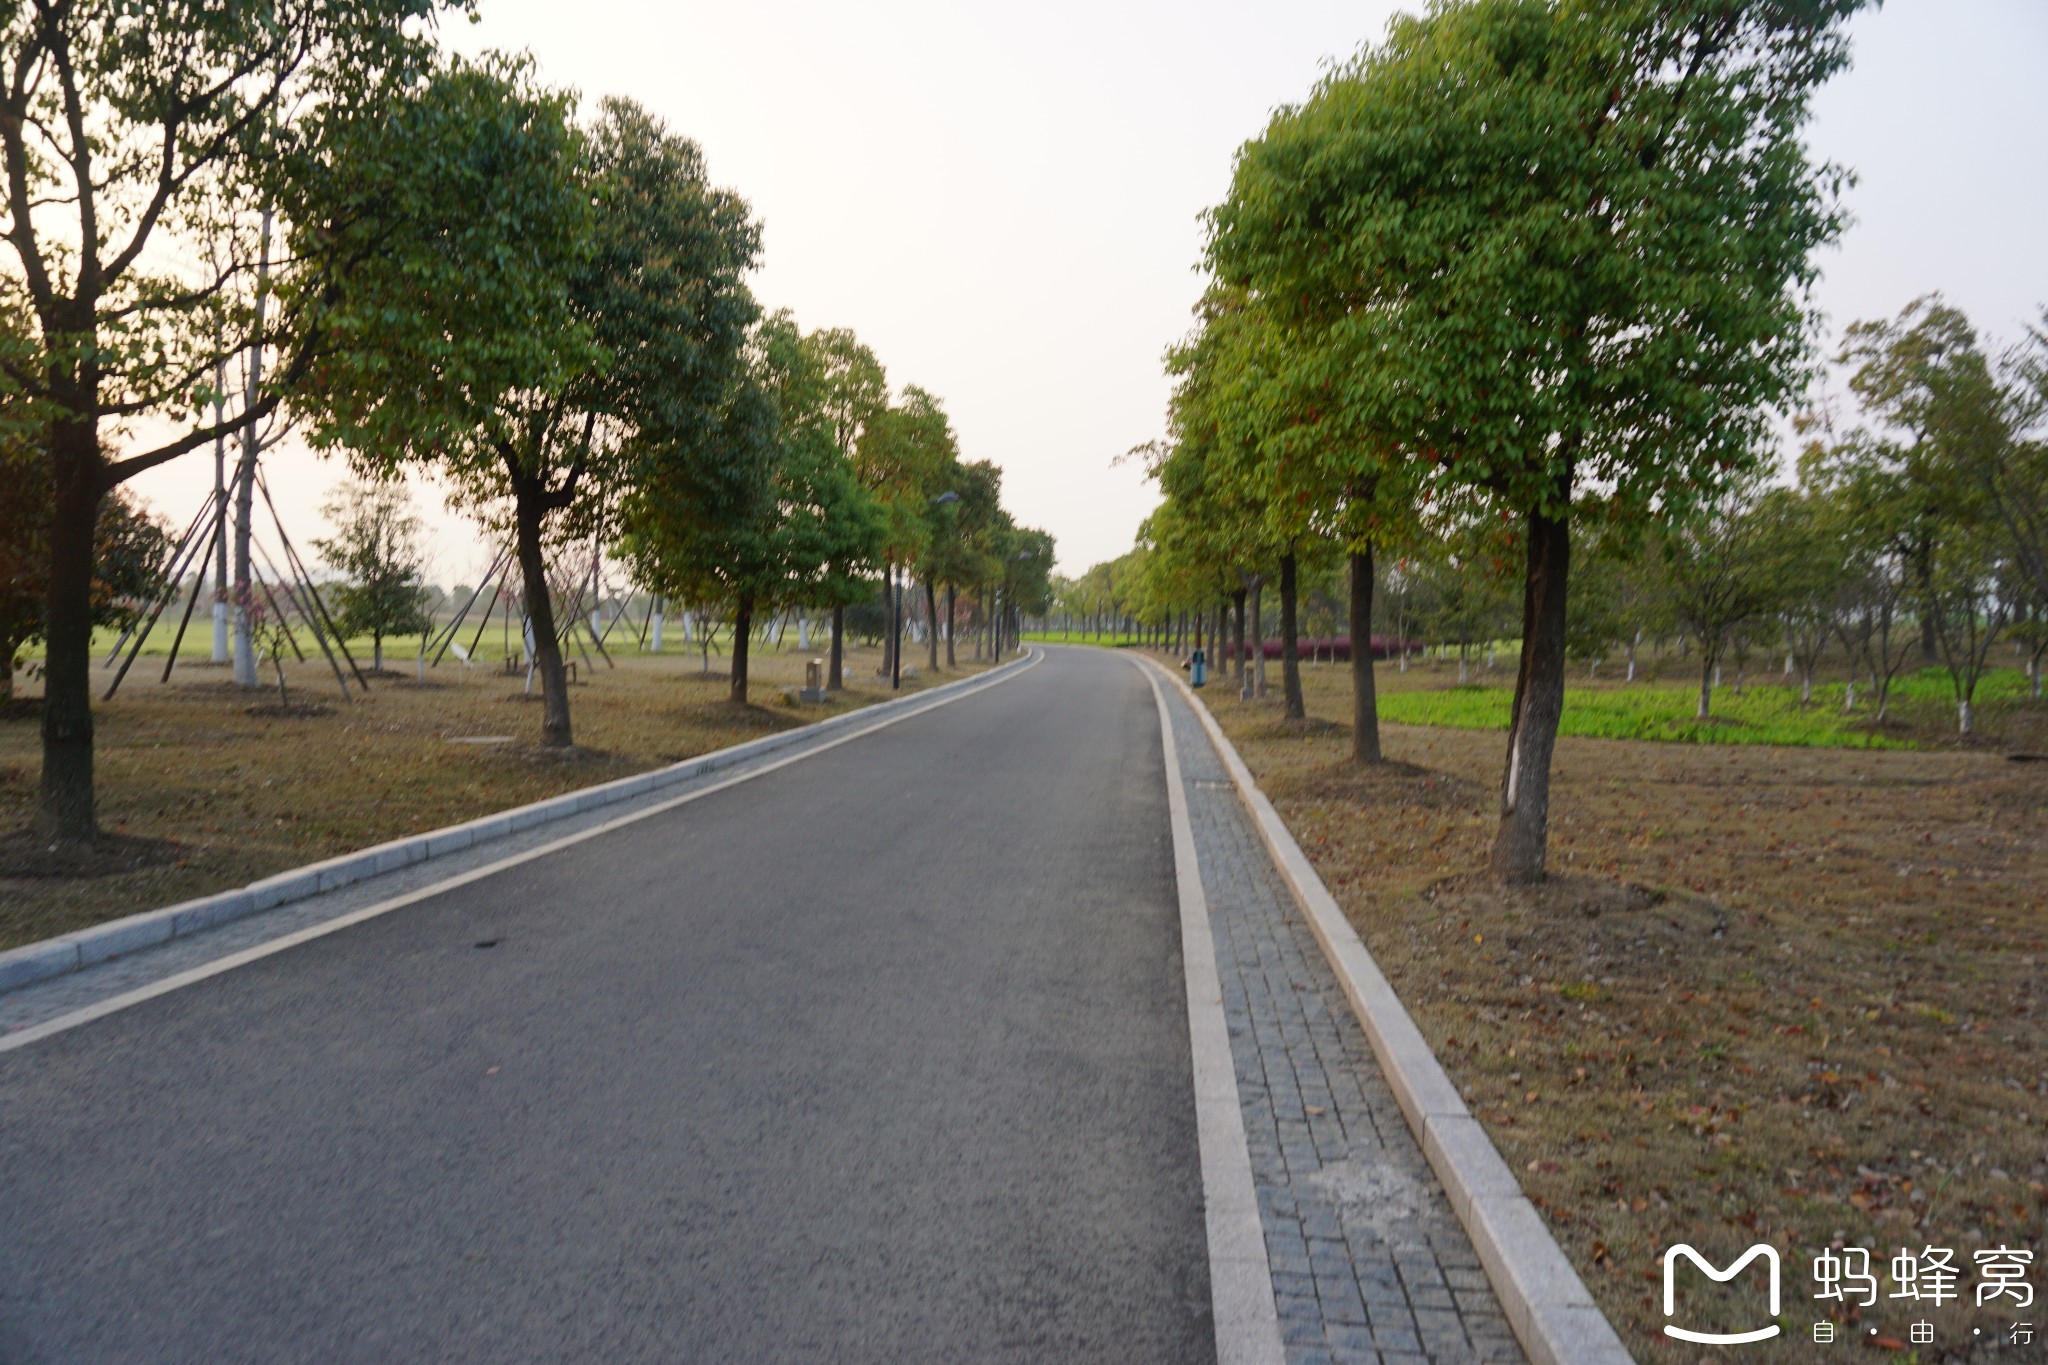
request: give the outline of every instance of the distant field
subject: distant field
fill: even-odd
[[[1111,632],[1095,632],[1079,630],[1064,632],[1058,630],[1046,631],[1027,631],[1022,636],[1027,642],[1042,643],[1060,643],[1114,647],[1131,644],[1133,638],[1126,634]]]
[[[493,616],[479,635],[480,616],[471,615],[456,640],[465,650],[474,644],[480,657],[496,660],[521,649],[516,623],[507,623],[501,615]],[[210,609],[204,602],[194,614],[179,647],[180,660],[204,662],[211,657],[213,639]],[[634,613],[629,619],[616,621],[605,629],[605,650],[615,654],[641,654],[640,639],[645,613]],[[163,661],[177,633],[177,613],[168,613],[147,636],[140,657]],[[416,664],[422,638],[414,634],[384,639],[386,666],[395,667]],[[671,616],[665,632],[663,655],[680,657],[698,654],[700,646],[695,640],[685,639],[679,621]],[[120,637],[120,632],[102,628],[93,633],[94,664],[103,662]],[[369,636],[350,636],[345,645],[358,662],[367,664],[373,646]],[[309,657],[318,658],[318,645],[296,616],[292,621],[300,647]],[[568,658],[589,650],[589,636],[580,630],[565,648]],[[711,650],[714,658],[721,657],[730,646],[730,629],[723,624]],[[784,647],[796,649],[798,633],[793,625],[785,632]],[[823,647],[824,637],[814,632],[810,640],[813,652]],[[40,659],[40,644],[25,654],[29,660]],[[757,635],[755,649],[770,648]],[[437,632],[444,630],[452,615],[443,618]]]
[[[1873,707],[1861,688],[1855,712],[1842,711],[1844,688],[1840,683],[1817,685],[1811,705],[1801,705],[1798,688],[1750,683],[1739,696],[1728,686],[1715,690],[1709,722],[1696,720],[1697,686],[1667,683],[1568,688],[1560,733],[1585,737],[1689,743],[1746,744],[1875,749],[1917,747],[1912,739],[1872,730]],[[1380,715],[1389,723],[1469,729],[1506,730],[1513,693],[1509,685],[1470,685],[1430,690],[1397,691],[1380,698]],[[1929,711],[1953,704],[1947,672],[1936,667],[1900,678],[1892,690],[1894,707],[1911,709],[1922,717]],[[1986,675],[1977,689],[1978,706],[2025,696],[2030,685],[2023,671],[2004,669]]]

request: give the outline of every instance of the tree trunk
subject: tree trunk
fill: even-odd
[[[260,434],[253,422],[242,430],[243,447],[236,474],[235,574],[234,635],[232,674],[236,685],[253,688],[260,682],[249,613],[252,603],[251,541],[253,526],[253,497],[256,469],[261,450]],[[264,333],[270,264],[269,257],[273,219],[272,211],[267,206],[262,213],[254,322],[257,335]],[[259,400],[263,378],[263,349],[259,346],[251,350],[245,388],[245,407],[253,407]]]
[[[939,650],[937,604],[935,585],[931,577],[927,575],[924,582],[928,622],[928,665],[931,672],[936,673],[939,668]]]
[[[549,747],[569,747],[573,742],[566,675],[557,634],[541,536],[541,521],[544,514],[539,491],[529,479],[514,476],[517,548],[523,580],[523,602],[532,634],[533,662],[543,688],[542,745]]]
[[[736,599],[734,634],[730,671],[730,698],[734,703],[745,705],[748,700],[748,665],[754,607],[753,594],[742,592]]]
[[[373,671],[381,671],[383,667],[382,658],[382,638],[380,634],[373,634]]]
[[[894,604],[895,600],[893,587],[894,563],[886,563],[882,587],[882,607],[884,624],[883,639],[883,650],[879,674],[883,677],[891,676],[895,659],[896,639]]]
[[[1959,735],[1968,736],[1973,733],[1973,727],[1972,704],[1967,698],[1958,702],[1959,728]]]
[[[1509,736],[1507,766],[1502,790],[1501,819],[1489,862],[1494,876],[1505,883],[1531,883],[1541,880],[1545,870],[1550,769],[1563,702],[1569,539],[1569,522],[1532,512],[1528,515],[1523,640]]]
[[[946,635],[946,668],[951,671],[957,668],[957,663],[954,633],[954,624],[957,619],[957,586],[949,581],[946,597],[947,612],[945,629]]]
[[[1281,559],[1280,610],[1281,653],[1286,717],[1298,720],[1305,719],[1305,704],[1302,691],[1297,636],[1297,558],[1291,551]]]
[[[1246,663],[1245,659],[1247,591],[1241,586],[1233,595],[1234,611],[1233,681],[1240,695],[1244,692],[1246,673]]]
[[[1371,629],[1374,587],[1374,559],[1371,545],[1350,555],[1350,591],[1349,624],[1351,639],[1354,715],[1353,761],[1363,764],[1380,762],[1383,756],[1378,725],[1374,663],[1371,641]]]
[[[230,663],[228,595],[229,591],[228,540],[224,527],[218,527],[214,539],[214,591],[212,607],[213,640],[211,661],[217,665]],[[228,517],[229,499],[226,482],[226,438],[224,434],[215,439],[215,518],[224,520]],[[224,421],[224,397],[226,390],[226,366],[224,357],[216,365],[216,396],[213,406],[215,423],[218,427]]]
[[[253,688],[261,684],[249,612],[253,604],[253,576],[251,564],[254,476],[259,452],[256,432],[252,428],[244,432],[243,452],[237,466],[234,499],[234,575],[232,679],[239,686]]]
[[[844,606],[835,603],[832,612],[827,687],[831,692],[843,689],[844,627]]]
[[[19,643],[5,646],[4,654],[0,654],[0,702],[11,702],[14,697],[15,667],[15,657],[19,647]]]
[[[100,463],[96,426],[91,417],[68,417],[52,422],[51,444],[55,498],[50,533],[50,565],[46,599],[45,696],[41,722],[43,756],[38,823],[41,836],[63,843],[88,843],[97,837],[94,785],[94,724],[90,696],[91,592],[94,563],[94,534],[101,494],[98,484]]]
[[[1696,716],[1696,720],[1703,722],[1709,719],[1711,696],[1715,679],[1716,665],[1703,655],[1702,660],[1702,668]]]
[[[1267,696],[1267,671],[1264,644],[1263,592],[1264,580],[1261,574],[1252,586],[1250,613],[1254,637],[1254,656],[1252,660],[1255,699],[1262,700]]]

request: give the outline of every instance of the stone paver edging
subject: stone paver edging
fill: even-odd
[[[133,915],[0,953],[0,994],[79,971],[135,951],[171,941],[576,814],[627,801],[787,748],[852,728],[864,728],[982,686],[1035,662],[1043,653],[1035,649],[1026,656],[983,673],[909,696],[879,703],[660,768],[281,872],[243,887]]]
[[[1211,713],[1178,676],[1148,658],[1145,663],[1180,689],[1206,730],[1275,865],[1301,909],[1368,1038],[1400,1108],[1473,1244],[1518,1341],[1535,1365],[1626,1365],[1631,1357],[1437,1059],[1415,1023]]]
[[[1262,1222],[1254,1184],[1210,918],[1166,696],[1153,672],[1144,671],[1159,713],[1181,927],[1214,1328],[1218,1365],[1281,1365],[1284,1355]]]

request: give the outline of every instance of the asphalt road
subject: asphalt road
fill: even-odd
[[[1101,652],[1056,651],[1012,681],[739,786],[0,1056],[0,1361],[789,1360],[1206,1360],[1213,1352],[1186,1018],[1158,720],[1143,676]]]

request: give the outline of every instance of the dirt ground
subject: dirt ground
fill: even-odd
[[[2048,952],[2048,763],[2009,761],[1997,746],[1878,752],[1561,739],[1553,791],[1550,883],[1533,892],[1502,894],[1480,875],[1493,831],[1505,736],[1489,732],[1389,727],[1385,768],[1363,772],[1348,763],[1349,673],[1330,665],[1305,671],[1310,723],[1284,723],[1276,700],[1250,704],[1214,687],[1204,694],[1632,1351],[1644,1360],[1696,1362],[1710,1351],[1663,1338],[1661,1254],[1687,1241],[1722,1266],[1755,1241],[1772,1241],[1784,1256],[1784,1337],[1742,1350],[1743,1360],[1815,1360],[1814,1323],[1833,1317],[1840,1341],[1905,1351],[1911,1322],[1931,1321],[1937,1339],[1904,1357],[1922,1361],[2048,1359],[2048,1347],[1990,1348],[2018,1320],[2048,1329],[2048,1302],[1975,1304],[1975,1252],[2004,1246],[2042,1252],[2048,1156],[2048,1025],[2040,998]],[[1892,1256],[1930,1246],[1954,1250],[1961,1302],[1893,1301]],[[1843,1246],[1868,1248],[1880,1298],[1872,1310],[1815,1299],[1814,1255]],[[1695,1274],[1680,1292],[1710,1330],[1757,1326],[1753,1285],[1711,1293]],[[1381,670],[1382,687],[1444,686],[1454,669]],[[2001,736],[2037,738],[2041,715],[2012,715],[1987,726]],[[2037,1297],[2048,1292],[2048,1270],[2037,1259],[2028,1274]]]
[[[281,709],[276,687],[248,693],[229,685],[224,668],[182,663],[166,686],[154,680],[162,661],[144,660],[96,716],[100,818],[118,845],[91,877],[50,865],[28,833],[39,774],[39,707],[34,688],[0,713],[0,910],[0,949],[238,885],[287,868],[634,773],[888,698],[877,649],[852,649],[846,662],[847,691],[827,706],[798,706],[792,698],[811,653],[757,650],[750,669],[752,706],[733,706],[723,657],[713,654],[707,675],[697,654],[619,655],[617,668],[584,669],[570,691],[576,748],[566,753],[539,749],[540,698],[525,696],[523,676],[446,661],[423,681],[401,670],[373,679],[368,695],[346,703],[323,663],[288,669],[291,708]],[[980,667],[964,661],[958,673],[905,675],[906,692],[961,676]],[[912,649],[906,665],[922,665],[922,651]]]

